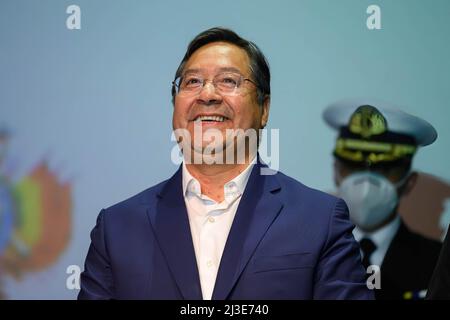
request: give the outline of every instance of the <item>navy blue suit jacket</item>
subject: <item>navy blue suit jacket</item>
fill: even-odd
[[[254,167],[236,213],[223,253],[213,293],[213,299],[373,299],[373,293],[366,288],[365,273],[360,261],[359,246],[352,236],[353,226],[349,220],[347,207],[343,201],[327,194],[309,188],[281,173],[273,175],[260,175],[262,165],[258,163]],[[180,168],[171,178],[133,197],[100,212],[95,228],[91,231],[91,242],[81,279],[80,299],[202,299],[201,289],[187,213],[182,192],[182,172]]]

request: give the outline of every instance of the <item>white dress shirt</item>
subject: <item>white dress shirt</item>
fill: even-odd
[[[376,246],[376,250],[372,254],[370,258],[370,264],[379,266],[381,268],[382,263],[389,247],[400,226],[401,221],[399,215],[395,219],[385,226],[373,232],[364,232],[356,226],[353,231],[354,238],[359,242],[362,238],[367,238],[373,241]]]
[[[194,178],[189,172],[185,164],[182,165],[182,175],[183,193],[188,215],[199,274],[202,293],[204,300],[211,300],[222,255],[229,232],[241,198],[247,183],[256,158],[251,163],[242,173],[224,185],[224,199],[220,204],[201,193],[201,187],[199,181]]]

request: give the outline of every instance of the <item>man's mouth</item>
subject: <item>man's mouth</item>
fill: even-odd
[[[200,115],[194,119],[194,121],[207,122],[223,122],[226,120],[228,120],[229,119],[223,116],[214,116],[204,115]]]

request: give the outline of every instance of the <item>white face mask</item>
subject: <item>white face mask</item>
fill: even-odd
[[[338,190],[339,196],[343,198],[349,207],[350,217],[353,223],[363,229],[371,229],[379,225],[388,218],[398,204],[397,188],[401,186],[409,178],[409,173],[400,181],[395,184],[391,183],[388,179],[381,175],[368,171],[354,173],[348,176],[341,182]]]

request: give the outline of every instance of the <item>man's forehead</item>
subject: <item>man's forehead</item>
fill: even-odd
[[[203,71],[225,71],[240,72],[240,73],[248,71],[249,67],[249,58],[245,50],[233,44],[224,42],[212,42],[201,47],[194,52],[191,57],[186,61],[185,72],[188,70]],[[201,70],[195,70],[197,69],[203,69]]]

